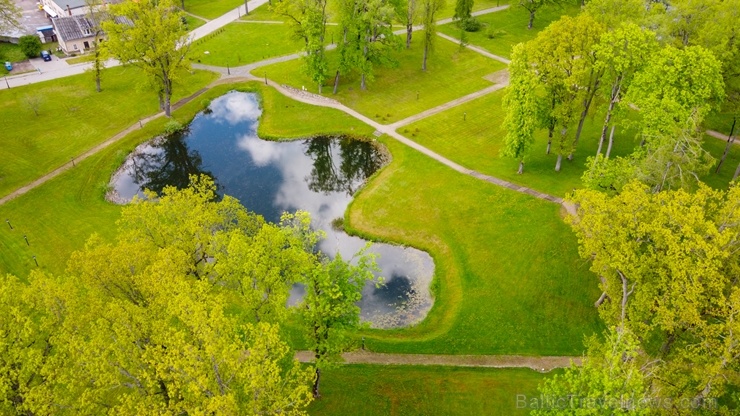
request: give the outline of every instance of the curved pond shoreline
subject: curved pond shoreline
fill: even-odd
[[[250,210],[262,215],[269,221],[276,222],[283,211],[307,210],[311,214],[313,227],[326,231],[327,236],[318,247],[330,256],[338,252],[347,260],[367,244],[359,237],[349,235],[340,230],[344,215],[353,196],[377,170],[390,161],[388,150],[374,140],[359,141],[355,139],[319,136],[309,139],[266,141],[259,138],[256,133],[261,110],[256,95],[249,93],[232,92],[213,100],[208,109],[198,114],[183,133],[154,139],[137,147],[110,179],[113,191],[106,196],[111,202],[126,203],[144,187],[160,192],[165,185],[187,186],[187,175],[205,173],[215,178],[221,194],[228,194],[237,198]],[[398,328],[415,324],[423,320],[433,304],[430,288],[434,272],[434,262],[429,254],[413,248],[374,242],[370,251],[379,255],[378,264],[386,284],[379,288],[369,284],[364,290],[361,303],[362,318],[376,328]]]

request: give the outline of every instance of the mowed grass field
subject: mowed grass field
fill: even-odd
[[[538,131],[530,155],[525,161],[524,174],[517,175],[518,162],[514,159],[502,157],[500,153],[506,132],[503,128],[505,113],[501,101],[505,91],[501,90],[403,127],[398,130],[402,134],[466,167],[547,193],[562,196],[582,186],[581,178],[586,168],[586,158],[595,155],[603,121],[603,112],[599,110],[587,118],[573,161],[564,159],[560,173],[554,171],[557,155],[553,153],[546,155],[547,131]],[[726,187],[740,159],[740,146],[734,146],[719,176],[712,172],[702,180],[716,187]],[[624,156],[632,152],[638,144],[633,130],[617,128],[611,156]],[[724,149],[724,141],[706,136],[704,147],[716,158],[720,157]]]
[[[0,196],[3,196],[53,170],[135,123],[140,119],[159,112],[157,95],[142,86],[146,82],[142,72],[132,67],[116,67],[105,70],[102,85],[103,91],[97,94],[91,74],[83,74],[0,91],[0,123],[3,127],[0,142],[4,157],[0,169]],[[187,75],[175,86],[173,102],[190,95],[216,79],[216,74],[206,71],[194,71],[192,75]],[[38,116],[34,112],[31,103],[37,103]]]
[[[195,42],[192,47],[193,59],[199,63],[224,67],[228,65],[234,67],[267,59],[274,57],[291,54],[301,50],[301,43],[290,36],[290,29],[287,24],[239,23],[231,23],[223,28],[221,32]]]
[[[383,139],[393,155],[393,162],[378,174],[355,197],[346,215],[345,224],[348,229],[365,237],[411,245],[431,253],[435,261],[434,306],[427,319],[415,327],[402,330],[366,331],[368,349],[375,351],[408,353],[578,355],[582,352],[584,335],[600,332],[602,328],[592,303],[599,297],[598,280],[588,269],[588,264],[578,257],[576,239],[562,219],[559,205],[514,192],[457,172],[391,139]]]
[[[581,7],[572,1],[567,4],[546,6],[537,11],[535,21],[532,29],[527,29],[529,17],[529,12],[514,2],[509,8],[493,13],[483,15],[476,17],[481,23],[483,27],[479,31],[466,33],[468,43],[482,48],[496,55],[509,58],[513,46],[521,42],[525,42],[535,37],[537,33],[559,18],[563,15],[576,15]],[[454,22],[438,26],[438,31],[453,37],[459,39],[461,34],[460,28]],[[489,30],[498,31],[492,39],[486,35]]]
[[[144,130],[137,130],[118,143],[78,164],[73,168],[41,186],[0,206],[0,217],[11,220],[12,230],[5,223],[0,229],[0,273],[10,273],[24,278],[35,265],[33,258],[35,254],[41,270],[59,274],[65,270],[67,259],[73,250],[81,249],[91,233],[97,233],[107,239],[114,238],[115,222],[119,217],[120,207],[103,200],[111,175],[135,146],[161,133],[167,120],[160,118],[144,126]],[[259,83],[219,85],[173,113],[175,119],[187,123],[209,100],[234,89],[256,91],[263,95],[263,116],[260,123],[260,134],[264,136],[285,137],[301,137],[313,134],[344,132],[369,135],[372,129],[350,117],[335,110],[310,106],[287,98]],[[26,245],[23,235],[27,235],[30,245]],[[84,105],[96,105],[94,101]]]
[[[244,5],[244,0],[185,0],[184,3],[185,6],[184,11],[206,19],[214,19],[240,6]]]
[[[491,416],[525,415],[529,412],[523,405],[523,397],[533,397],[537,395],[536,387],[539,382],[549,375],[541,374],[528,369],[507,369],[413,366],[346,365],[322,372],[321,397],[310,405],[309,414],[320,416],[377,416],[427,416],[431,415],[460,416],[482,415]]]
[[[360,78],[358,74],[341,75],[338,92],[335,96],[332,92],[334,78],[328,79],[322,92],[326,96],[335,99],[365,115],[381,123],[391,123],[493,85],[484,77],[504,68],[504,64],[482,56],[470,50],[460,50],[459,45],[439,38],[434,52],[429,58],[427,71],[422,71],[422,43],[416,39],[409,50],[403,49],[394,54],[399,66],[395,68],[375,67],[374,80],[369,81],[365,91],[360,90]],[[263,67],[260,71],[265,72],[270,79],[298,88],[304,87],[317,94],[318,88],[303,71],[301,61],[291,61]],[[335,50],[328,53],[330,73],[333,74],[337,67],[339,55]]]
[[[249,15],[240,17],[244,20],[269,21],[287,21],[286,17],[277,14],[271,11],[269,3],[249,11]],[[509,0],[479,0],[474,2],[473,7],[473,12],[505,5],[512,2]],[[436,13],[436,19],[440,20],[454,17],[455,1],[451,0],[447,0],[442,8]],[[335,0],[329,0],[327,6],[328,22],[336,24],[339,20],[339,3]],[[400,29],[404,28],[397,22],[393,29]],[[421,20],[418,16],[416,20]]]

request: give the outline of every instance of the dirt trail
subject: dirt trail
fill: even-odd
[[[539,372],[548,372],[557,368],[565,368],[570,366],[571,362],[581,365],[581,357],[558,356],[538,356],[496,355],[444,355],[410,354],[390,354],[365,351],[356,351],[343,354],[345,364],[407,365],[425,365],[471,367],[504,368],[529,368]],[[307,363],[314,361],[314,354],[309,351],[296,351],[296,358],[301,362]]]

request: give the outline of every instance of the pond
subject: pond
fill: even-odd
[[[356,191],[363,186],[367,178],[385,163],[386,156],[380,145],[369,141],[361,141],[343,137],[321,137],[285,142],[264,141],[256,133],[261,110],[255,94],[232,92],[212,101],[208,109],[198,115],[184,132],[154,139],[137,147],[112,178],[109,199],[124,204],[145,189],[160,192],[166,186],[187,187],[190,174],[207,174],[216,180],[219,194],[234,196],[248,209],[264,216],[267,221],[277,222],[284,211],[292,212],[300,209],[310,213],[313,227],[326,231],[326,238],[320,242],[319,249],[331,257],[339,253],[348,260],[368,243],[362,238],[347,235],[340,227],[346,209]],[[365,287],[360,305],[362,319],[378,329],[407,326],[422,320],[432,306],[430,286],[434,270],[433,260],[427,253],[413,248],[377,243],[373,243],[369,252],[378,254],[377,262],[385,284],[380,287],[370,284]],[[301,297],[302,287],[295,285],[290,300],[294,302]]]

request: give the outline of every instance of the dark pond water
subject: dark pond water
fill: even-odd
[[[354,192],[362,186],[367,177],[381,167],[384,161],[383,153],[374,143],[340,138],[323,137],[289,142],[274,142],[261,140],[256,133],[261,110],[254,94],[232,92],[213,101],[208,110],[198,115],[184,133],[165,138],[158,138],[140,146],[130,155],[111,181],[113,190],[109,198],[123,204],[147,188],[159,192],[167,185],[186,187],[191,174],[206,173],[215,179],[220,193],[233,196],[249,209],[262,215],[269,221],[277,222],[284,211],[307,210],[311,215],[313,228],[325,230],[326,236],[318,248],[330,256],[340,253],[347,260],[366,245],[366,241],[334,229],[331,221],[342,218]],[[429,288],[434,268],[432,258],[424,251],[374,242],[370,251],[378,254],[379,275],[384,278],[385,284],[378,288],[373,285],[365,287],[361,304],[363,320],[368,321],[375,327],[396,327],[410,325],[424,318],[432,304]],[[291,301],[296,301],[301,295],[302,287],[295,286]]]

